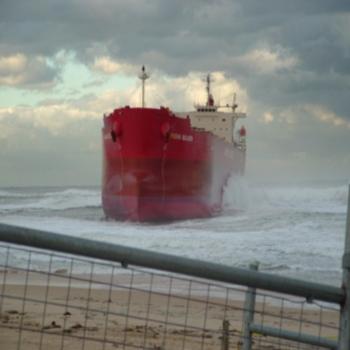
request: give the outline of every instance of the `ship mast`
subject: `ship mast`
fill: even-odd
[[[141,73],[139,75],[140,80],[141,78],[142,84],[142,108],[146,107],[145,106],[145,82],[149,77],[149,76],[146,72],[145,67],[143,64]]]
[[[212,96],[210,87],[211,83],[211,77],[209,73],[206,78],[206,83],[207,83],[206,87],[207,95],[207,106],[214,106],[214,101],[213,96]]]
[[[210,85],[211,81],[210,74],[208,74],[206,78],[206,83],[207,83],[206,87],[207,93],[207,101],[209,101],[210,93]]]
[[[232,109],[234,113],[235,113],[238,106],[238,104],[236,102],[236,93],[234,93],[233,96],[233,100]]]

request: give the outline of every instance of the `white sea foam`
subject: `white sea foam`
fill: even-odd
[[[0,222],[45,230],[91,239],[216,262],[228,265],[245,267],[251,262],[257,260],[261,262],[261,270],[273,273],[279,273],[301,278],[332,283],[340,278],[345,226],[345,214],[347,198],[347,186],[331,186],[317,187],[313,186],[293,187],[251,185],[243,179],[230,179],[224,195],[225,209],[223,215],[209,219],[196,219],[157,225],[110,221],[104,221],[100,205],[100,191],[96,189],[68,189],[37,191],[32,189],[28,198],[26,191],[23,196],[0,198]],[[22,193],[16,189],[18,195]]]
[[[326,186],[278,186],[266,185],[252,186],[243,178],[234,176],[229,179],[224,192],[224,205],[225,209],[254,210],[274,209],[274,208],[317,213],[346,213],[348,187],[346,185]]]
[[[43,193],[18,193],[6,191],[0,192],[0,198],[2,193],[8,197],[21,198],[25,200],[15,202],[11,201],[10,203],[4,202],[5,201],[0,202],[0,211],[7,212],[11,211],[35,209],[54,210],[62,210],[75,208],[92,207],[97,207],[101,206],[101,196],[99,190],[73,189],[67,189],[63,190],[51,191]]]
[[[15,191],[13,190],[0,190],[0,199],[3,198],[26,198],[31,197],[31,194],[21,192],[17,192],[20,190]]]

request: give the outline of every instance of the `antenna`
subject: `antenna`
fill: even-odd
[[[209,73],[206,78],[207,87],[206,85],[206,87],[208,98],[209,100],[210,92],[210,88],[211,78]]]
[[[145,66],[143,64],[141,72],[139,75],[139,77],[142,82],[142,108],[146,107],[145,106],[145,82],[149,77],[149,76],[146,72]]]
[[[206,82],[207,100],[206,106],[214,106],[214,101],[213,97],[211,93],[211,85],[212,79],[210,74],[207,74],[207,76],[205,80]]]
[[[236,93],[234,93],[233,96],[233,101],[232,108],[233,112],[235,112],[238,106],[238,104],[236,102]]]

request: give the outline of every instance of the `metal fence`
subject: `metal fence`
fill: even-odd
[[[0,349],[210,349],[338,349],[342,350],[349,349],[349,325],[348,288],[350,243],[349,216],[348,212],[346,248],[343,261],[344,273],[343,288],[302,281],[258,272],[256,265],[247,270],[183,258],[29,229],[0,225],[0,287]]]

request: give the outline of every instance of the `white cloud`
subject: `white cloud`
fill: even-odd
[[[146,82],[146,106],[151,107],[167,106],[175,111],[184,111],[193,110],[195,103],[203,103],[206,101],[205,80],[206,74],[202,72],[191,72],[184,76],[177,77],[165,76],[163,72],[155,71],[150,73],[150,78]],[[86,103],[86,108],[106,112],[110,111],[117,107],[126,105],[137,106],[141,106],[141,82],[137,80],[136,85],[128,88],[116,90],[106,90],[97,97],[83,100],[79,103]],[[212,89],[216,103],[222,105],[231,104],[234,92],[237,94],[237,100],[240,110],[246,111],[248,103],[248,95],[246,90],[236,81],[227,77],[221,72],[213,72],[211,75],[213,80]],[[135,74],[135,78],[139,71],[139,66]]]
[[[53,135],[57,135],[70,132],[69,127],[73,122],[82,121],[88,119],[94,119],[100,117],[97,113],[93,111],[81,109],[73,105],[70,105],[66,103],[57,104],[40,105],[35,107],[26,107],[0,108],[0,118],[2,139],[9,138],[15,136],[17,132],[20,132],[24,129],[28,130],[37,129],[44,129]]]
[[[265,48],[260,48],[254,49],[239,57],[233,60],[257,72],[262,74],[271,73],[284,69],[290,69],[294,67],[298,64],[298,58],[292,55],[285,49],[279,47],[275,49]]]
[[[30,88],[43,88],[52,87],[55,82],[55,77],[56,73],[53,67],[49,66],[46,59],[42,56],[29,57],[21,53],[16,53],[16,54],[4,56],[0,56],[0,85],[15,87]]]
[[[12,136],[16,133],[16,129],[28,128],[44,129],[54,136],[71,132],[70,125],[88,120],[102,120],[103,113],[111,113],[113,109],[127,105],[134,106],[141,106],[141,82],[135,87],[129,87],[122,90],[107,90],[97,95],[88,95],[78,99],[69,100],[47,100],[35,106],[20,106],[9,108],[0,108],[0,121],[2,129],[2,139]],[[165,77],[156,72],[147,82],[146,91],[146,104],[150,107],[166,106],[175,111],[186,111],[193,110],[194,103],[205,102],[206,95],[205,90],[204,73],[194,72],[182,77]],[[232,102],[233,92],[237,93],[240,110],[246,110],[248,99],[247,93],[236,81],[229,79],[221,72],[213,72],[213,93],[217,103],[224,105]]]
[[[346,128],[350,128],[350,122],[346,118],[339,116],[335,113],[326,107],[321,105],[311,104],[304,104],[289,107],[281,109],[274,109],[273,112],[269,111],[265,112],[259,119],[259,121],[265,124],[268,124],[274,121],[282,122],[291,126],[297,124],[305,124],[306,120],[305,117],[312,118],[317,121],[323,124],[329,124],[335,127]]]
[[[302,106],[306,112],[310,114],[316,119],[324,123],[332,124],[333,126],[340,127],[345,127],[350,129],[350,122],[346,119],[340,116],[339,116],[324,106],[318,105],[309,104],[309,105]]]
[[[202,72],[191,72],[186,75],[179,77],[166,77],[161,78],[157,76],[148,80],[147,87],[147,100],[148,105],[153,106],[165,105],[176,111],[186,111],[193,110],[194,104],[206,102],[205,78],[206,74]],[[232,104],[233,94],[236,93],[240,111],[246,111],[248,103],[248,95],[246,90],[236,81],[225,76],[223,72],[211,72],[212,82],[212,91],[216,104],[223,106],[227,104]],[[133,104],[140,104],[140,92],[135,93],[132,100]]]
[[[123,63],[121,63],[115,60],[108,56],[103,56],[99,57],[96,57],[93,64],[92,64],[91,68],[96,71],[107,74],[115,74],[119,73],[126,74],[133,74],[137,71],[135,67],[129,64]]]
[[[266,124],[268,124],[273,122],[274,121],[274,117],[272,113],[270,112],[266,112],[263,114],[262,121]]]
[[[0,57],[0,85],[4,85],[15,86],[23,83],[25,79],[24,74],[28,61],[26,56],[18,53],[18,54],[7,56]]]
[[[17,54],[9,56],[6,56],[0,57],[0,71],[1,73],[8,72],[15,72],[22,71],[25,67],[27,63],[27,59],[25,55],[17,53]]]

